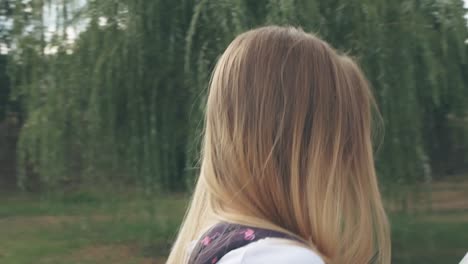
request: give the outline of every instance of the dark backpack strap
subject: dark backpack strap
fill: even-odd
[[[206,232],[196,244],[191,254],[188,264],[212,264],[216,263],[225,255],[229,252],[247,245],[251,243],[268,237],[275,238],[284,238],[299,241],[298,239],[283,233],[271,230],[246,226],[236,224],[226,223],[223,222],[216,225]]]

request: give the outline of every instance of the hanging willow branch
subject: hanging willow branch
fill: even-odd
[[[340,49],[356,57],[364,68],[373,86],[384,118],[386,131],[385,140],[377,159],[379,173],[386,184],[415,182],[432,177],[439,154],[448,152],[446,139],[450,137],[447,115],[466,115],[467,97],[467,47],[464,43],[468,35],[461,1],[355,0],[199,0],[88,0],[84,6],[73,0],[51,0],[47,3],[17,0],[14,33],[15,50],[12,55],[14,93],[22,98],[26,119],[21,134],[18,153],[22,170],[20,182],[27,183],[34,171],[46,186],[68,181],[80,181],[100,177],[117,181],[142,183],[150,189],[182,190],[191,185],[196,171],[204,103],[209,77],[217,58],[230,41],[240,32],[265,24],[291,24],[316,33]],[[57,31],[50,39],[45,38],[43,12],[48,8],[59,8],[55,20]],[[74,41],[67,38],[67,27],[74,27],[80,33]]]

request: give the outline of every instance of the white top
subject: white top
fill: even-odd
[[[231,251],[221,258],[217,264],[262,264],[266,263],[271,264],[325,264],[321,257],[313,251],[300,245],[296,242],[287,239],[275,238],[265,238],[249,244],[243,247]]]
[[[463,258],[459,264],[468,264],[468,251],[467,253],[464,258]]]

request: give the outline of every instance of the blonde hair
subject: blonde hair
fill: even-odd
[[[200,174],[189,209],[167,262],[171,264],[187,263],[187,243],[197,239],[206,228],[219,221],[226,221],[283,231],[301,238],[307,245],[323,257],[326,263],[369,263],[373,257],[380,263],[390,263],[390,242],[388,222],[382,203],[375,172],[371,136],[371,125],[373,98],[367,82],[359,68],[352,59],[338,53],[322,40],[299,29],[288,27],[267,26],[240,34],[228,47],[217,63],[212,77],[206,110],[204,142]]]

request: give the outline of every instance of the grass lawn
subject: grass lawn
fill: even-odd
[[[135,263],[162,264],[180,220],[184,212],[186,198],[171,197],[171,199],[149,199],[136,195],[115,195],[92,192],[78,192],[67,195],[55,195],[47,197],[13,194],[0,196],[0,263],[5,264],[77,264],[108,263],[125,264]]]
[[[449,213],[445,213],[423,214],[415,216],[402,216],[392,215],[392,229],[393,259],[392,263],[417,264],[425,264],[458,263],[468,251],[468,212],[462,213],[453,212]]]
[[[0,264],[81,264],[104,263],[127,264],[136,263],[163,264],[172,240],[182,217],[187,198],[182,196],[147,198],[137,194],[118,190],[110,191],[87,190],[71,192],[67,194],[32,195],[16,194],[0,194]],[[433,213],[421,213],[409,215],[391,214],[393,238],[393,263],[402,264],[422,263],[426,264],[445,263],[458,263],[468,250],[468,208],[457,198],[452,201],[462,206],[454,208],[452,204],[443,208],[434,208]],[[433,204],[443,204],[439,200]]]

